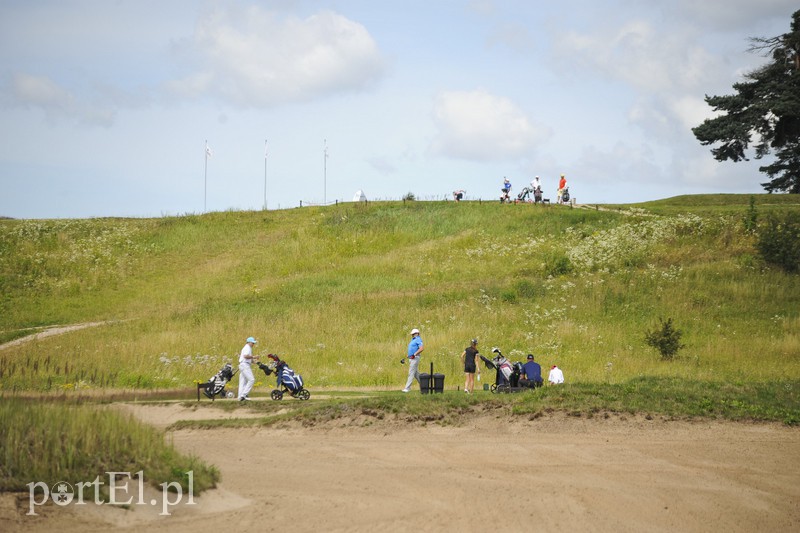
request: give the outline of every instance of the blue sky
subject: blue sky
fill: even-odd
[[[703,95],[733,93],[732,84],[767,59],[748,52],[748,37],[786,34],[797,0],[531,1],[472,0],[208,1],[161,0],[27,1],[4,0],[0,12],[0,216],[39,218],[175,215],[232,209],[260,209],[264,207],[266,142],[266,202],[269,209],[350,199],[361,189],[369,199],[398,199],[410,191],[423,200],[449,197],[454,189],[466,189],[468,198],[496,199],[504,176],[512,181],[515,193],[539,174],[547,196],[554,197],[558,176],[563,172],[578,203],[628,203],[686,194],[763,192],[759,161],[720,164],[695,139],[690,129],[712,115]],[[205,140],[213,152],[206,164]]]

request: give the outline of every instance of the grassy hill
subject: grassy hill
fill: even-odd
[[[515,361],[532,352],[543,367],[558,363],[570,383],[617,384],[645,376],[704,382],[784,382],[795,391],[800,374],[800,278],[765,266],[755,250],[755,236],[744,229],[751,195],[683,196],[634,206],[548,207],[470,202],[380,202],[264,212],[227,212],[154,219],[0,220],[0,343],[29,334],[44,326],[104,321],[108,324],[0,349],[0,390],[186,387],[215,373],[224,362],[234,362],[247,335],[259,338],[256,353],[280,353],[303,375],[310,387],[362,386],[400,388],[406,368],[399,365],[412,327],[419,327],[426,345],[423,362],[448,375],[448,388],[461,381],[460,354],[474,336],[485,355],[496,345]],[[672,318],[686,346],[674,361],[663,361],[642,339],[661,319]],[[755,195],[755,211],[761,221],[766,213],[800,209],[795,195]]]

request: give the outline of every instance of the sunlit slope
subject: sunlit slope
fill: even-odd
[[[59,221],[0,221],[0,330],[5,341],[33,331],[28,327],[112,320],[106,325],[26,343],[0,351],[0,389],[49,389],[83,387],[190,386],[196,378],[204,381],[224,363],[233,360],[249,334],[259,338],[256,353],[281,353],[314,386],[401,386],[404,368],[399,365],[412,327],[418,327],[426,344],[423,363],[460,381],[459,355],[473,336],[484,354],[496,345],[515,361],[532,352],[543,366],[558,363],[570,381],[612,382],[645,375],[724,381],[794,379],[800,377],[800,286],[796,277],[765,267],[754,248],[755,237],[742,224],[746,213],[798,208],[787,195],[755,195],[752,208],[749,195],[711,195],[700,198],[684,197],[634,206],[549,207],[470,202],[388,202],[264,212],[230,212],[157,219],[102,219]],[[664,362],[643,342],[644,332],[658,324],[658,318],[672,318],[686,345],[674,362]]]

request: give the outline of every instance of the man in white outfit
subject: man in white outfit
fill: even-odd
[[[258,360],[258,356],[253,356],[252,350],[253,346],[257,343],[256,339],[252,337],[248,337],[245,345],[240,352],[239,363],[239,375],[240,373],[238,395],[239,401],[244,401],[249,400],[248,396],[253,386],[255,379],[252,371],[251,364],[254,360]]]

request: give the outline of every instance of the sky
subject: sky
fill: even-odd
[[[532,0],[261,0],[0,0],[0,216],[23,218],[156,217],[229,210],[281,209],[351,200],[359,189],[370,200],[397,200],[411,192],[420,200],[452,199],[452,190],[465,189],[467,199],[498,200],[504,176],[512,181],[514,196],[538,174],[546,197],[554,198],[561,173],[577,203],[629,203],[700,193],[761,193],[767,177],[757,169],[768,161],[717,162],[690,130],[713,115],[703,96],[733,94],[732,85],[769,59],[748,51],[750,37],[771,37],[787,33],[797,0],[562,0],[555,2]]]

